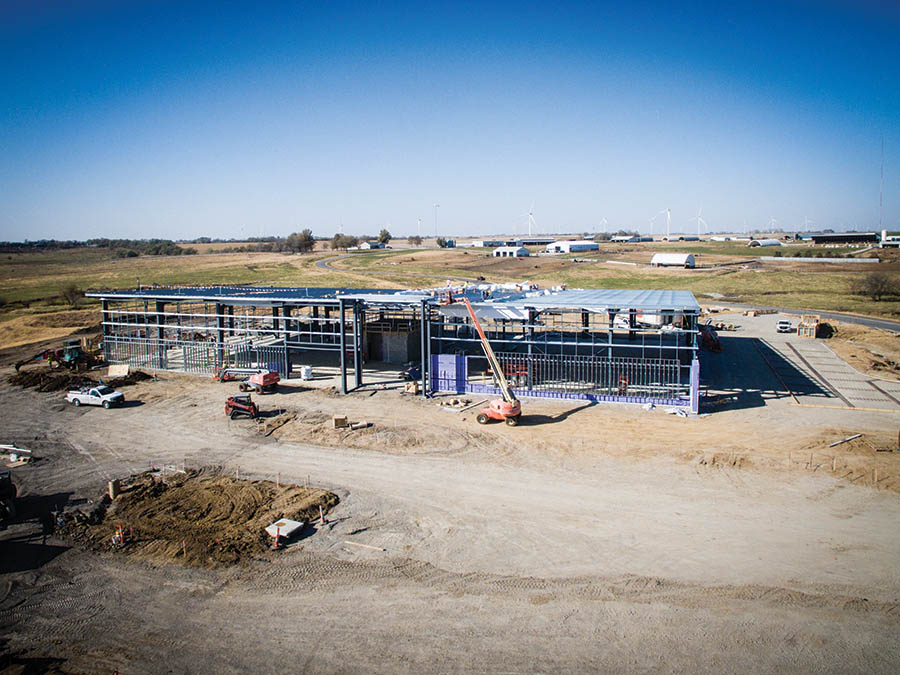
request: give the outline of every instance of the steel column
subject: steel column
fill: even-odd
[[[358,388],[363,385],[363,380],[361,362],[361,349],[360,328],[359,305],[358,301],[353,301],[353,343],[354,345],[353,354],[355,381],[355,386]]]
[[[339,301],[339,332],[340,354],[340,369],[341,393],[346,395],[347,391],[346,344],[346,337],[344,328],[345,316],[345,301],[342,297]]]
[[[427,353],[426,340],[425,314],[426,308],[426,301],[422,300],[420,306],[420,343],[421,371],[420,369],[421,379],[422,395],[426,398],[426,357]]]

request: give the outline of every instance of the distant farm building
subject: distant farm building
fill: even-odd
[[[504,241],[505,246],[513,247],[522,246],[543,246],[555,242],[557,239],[550,237],[530,237],[526,238],[521,238]]]
[[[530,255],[529,250],[522,246],[504,246],[496,249],[492,252],[493,257],[526,257]]]
[[[562,253],[569,253],[593,251],[599,250],[599,246],[596,242],[581,240],[571,240],[567,241],[558,241],[547,245],[545,249],[545,253],[551,253],[555,254]]]
[[[386,247],[383,243],[372,241],[374,242],[364,242],[360,244],[358,248],[361,250],[382,249]]]
[[[896,247],[900,249],[900,236],[896,235],[889,235],[887,230],[882,230],[881,236],[879,244],[880,248]]]
[[[652,240],[652,238],[648,239],[643,238],[638,235],[619,235],[611,237],[611,242],[618,243],[636,243],[647,240]]]
[[[841,232],[839,233],[832,233],[812,234],[810,237],[814,244],[823,244],[846,243],[850,244],[863,243],[871,243],[875,244],[879,243],[879,237],[877,233],[873,232],[860,233],[852,232]]]
[[[689,268],[693,268],[696,266],[693,254],[675,253],[658,253],[653,255],[650,265],[658,267],[667,266]]]
[[[484,248],[488,247],[493,248],[504,246],[504,242],[500,240],[473,240],[469,246],[479,248]]]
[[[782,242],[777,239],[760,239],[758,240],[754,239],[749,242],[747,246],[754,247],[783,246]]]

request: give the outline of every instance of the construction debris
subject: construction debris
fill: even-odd
[[[332,416],[333,429],[348,428],[350,425],[347,416],[341,416],[336,415]]]
[[[859,433],[852,435],[843,439],[832,443],[827,446],[830,448],[859,438],[864,434]]]
[[[344,541],[345,544],[359,547],[377,551],[384,552],[388,549],[380,547],[359,543],[347,540]]]

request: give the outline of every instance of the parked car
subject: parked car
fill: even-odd
[[[124,405],[125,399],[124,395],[105,385],[99,385],[90,387],[81,387],[80,389],[69,391],[66,396],[66,400],[77,407],[83,405],[95,405],[107,408]]]
[[[788,333],[793,331],[793,326],[791,320],[782,319],[777,322],[776,327],[777,332],[782,333]]]

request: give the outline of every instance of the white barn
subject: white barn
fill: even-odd
[[[751,240],[747,245],[751,247],[770,246],[783,246],[782,242],[777,239],[761,239],[759,240]]]
[[[650,265],[658,267],[663,266],[674,266],[686,268],[694,268],[696,265],[693,254],[675,253],[658,253],[653,255]]]
[[[504,246],[495,249],[492,253],[493,257],[526,257],[530,255],[529,251],[525,247],[519,246]]]
[[[545,253],[570,253],[591,251],[595,251],[599,250],[599,246],[596,242],[585,240],[569,240],[565,241],[559,241],[548,244],[545,249]]]

